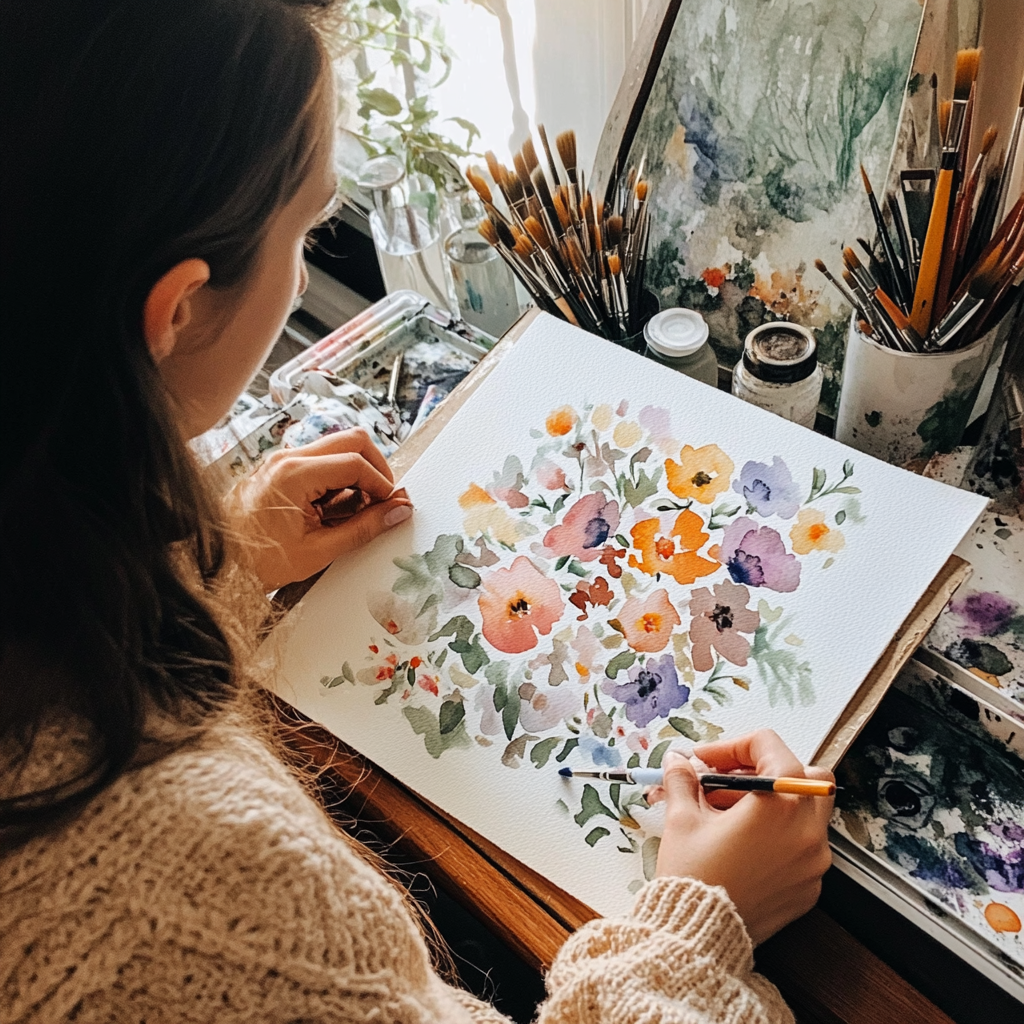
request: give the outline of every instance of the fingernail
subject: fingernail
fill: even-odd
[[[686,755],[679,751],[674,749],[670,749],[665,754],[663,764],[665,768],[671,767],[672,765],[681,763],[687,759]]]
[[[400,505],[390,510],[385,516],[383,520],[385,527],[392,527],[410,518],[413,513],[413,507],[410,505]]]

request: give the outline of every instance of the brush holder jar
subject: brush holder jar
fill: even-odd
[[[882,345],[862,333],[851,316],[835,434],[836,440],[899,467],[957,447],[972,412],[995,346],[998,326],[962,350],[930,353],[906,353]]]

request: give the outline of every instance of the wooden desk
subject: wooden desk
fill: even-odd
[[[544,972],[570,933],[593,916],[591,910],[463,825],[425,801],[278,698],[272,698],[285,729],[286,742],[312,771],[330,774],[346,795],[342,812],[366,824],[403,854],[414,858],[436,886],[465,907],[527,963]],[[779,987],[802,1024],[952,1024],[947,1016],[821,910],[815,909],[757,949],[757,967]]]

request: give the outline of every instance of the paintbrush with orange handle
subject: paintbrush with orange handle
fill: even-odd
[[[914,328],[921,337],[927,336],[935,315],[935,299],[941,270],[954,185],[966,108],[973,83],[977,75],[980,50],[959,50],[957,59],[954,96],[945,135],[942,158],[921,259],[910,318]]]

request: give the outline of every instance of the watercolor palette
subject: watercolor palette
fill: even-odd
[[[965,681],[970,689],[982,696],[991,688],[988,698],[1008,712],[1024,717],[1024,520],[990,510],[983,517],[976,530],[960,546],[957,553],[971,562],[973,570],[971,578],[950,603],[926,638],[924,647],[933,666],[958,681],[968,672],[973,678]]]
[[[878,894],[904,911],[916,906],[922,926],[1021,999],[1024,992],[1024,730],[1013,721],[914,660],[907,666],[835,772],[840,786],[833,824],[838,866],[863,881],[863,874],[885,886]]]

